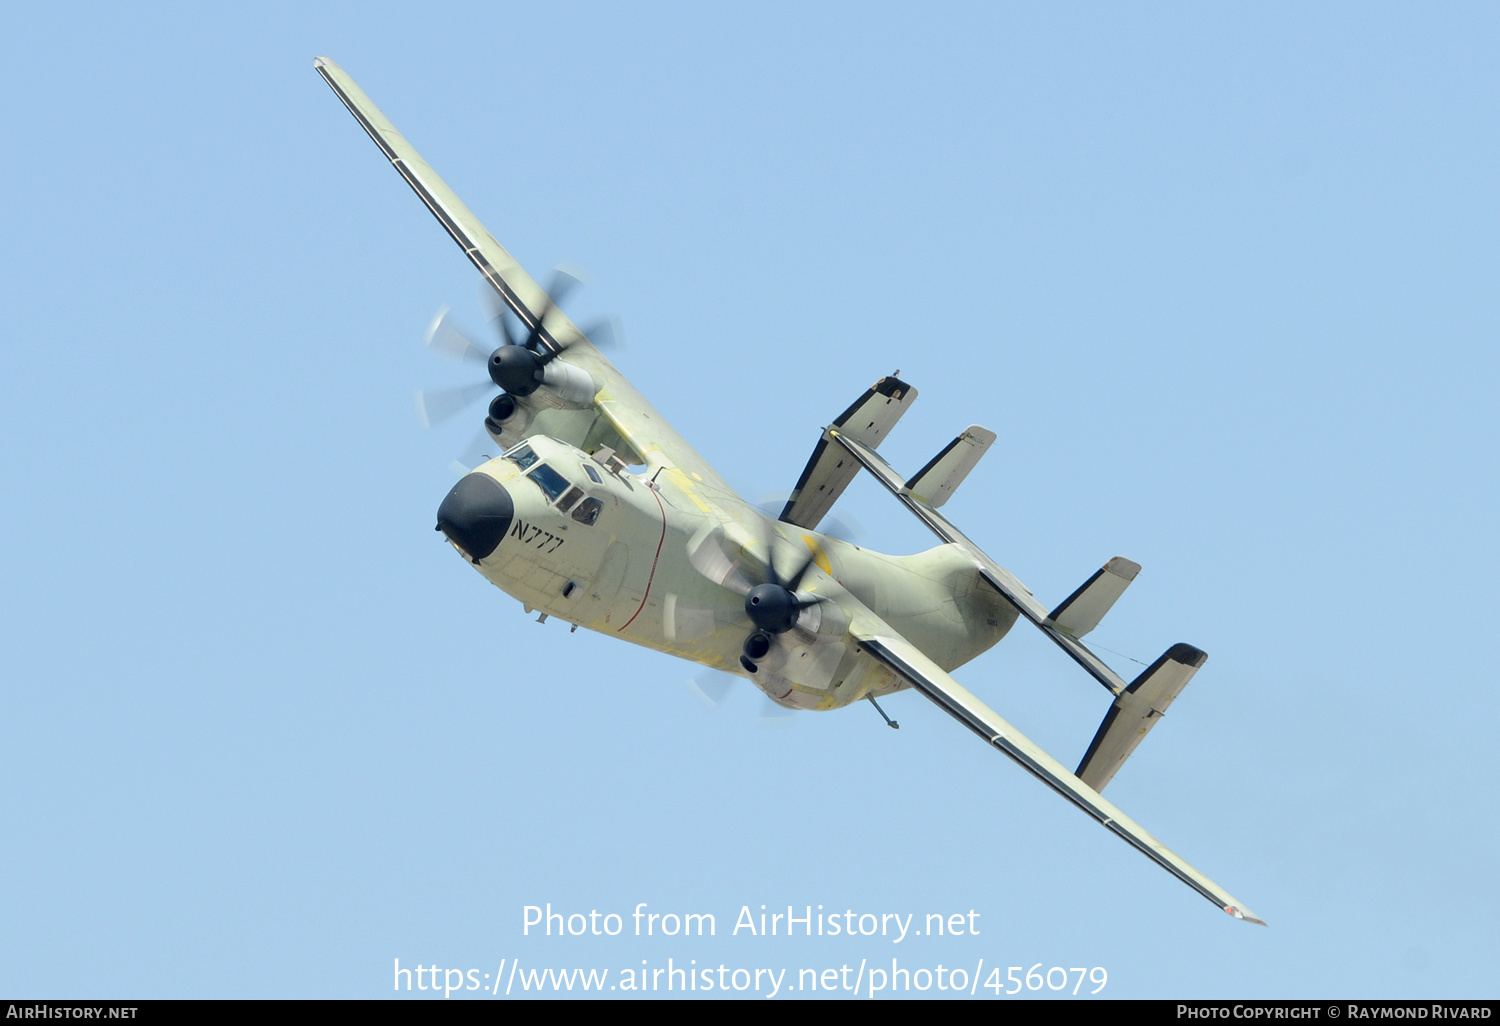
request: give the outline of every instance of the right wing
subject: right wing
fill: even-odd
[[[599,387],[593,407],[652,467],[677,467],[726,492],[734,493],[707,461],[679,436],[610,362],[600,354],[566,315],[547,301],[545,292],[499,243],[343,69],[326,57],[317,57],[314,67],[505,303],[530,330],[539,329],[544,342],[553,349],[566,345],[568,362],[585,368]],[[533,311],[546,311],[541,325]]]
[[[1192,867],[1008,723],[902,637],[863,609],[850,633],[868,653],[965,726],[1170,873],[1235,918],[1266,925],[1234,897]]]

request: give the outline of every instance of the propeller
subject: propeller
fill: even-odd
[[[689,680],[687,686],[691,694],[708,709],[716,709],[729,694],[736,678],[732,675],[714,670],[705,670]]]
[[[795,723],[793,710],[777,703],[768,696],[764,696],[758,718],[758,726],[765,728],[783,728],[791,726]]]
[[[692,696],[708,710],[717,710],[733,691],[737,677],[722,671],[708,669],[687,680],[687,689]],[[757,720],[758,727],[783,727],[792,725],[794,718],[793,710],[780,705],[762,693]]]
[[[838,515],[830,513],[824,516],[813,530],[826,536],[857,546],[866,534],[863,525],[854,518],[846,514]],[[774,521],[778,519],[788,500],[789,493],[766,493],[755,507]]]
[[[792,629],[803,610],[822,601],[820,597],[812,595],[798,596],[797,591],[808,570],[813,566],[817,555],[809,549],[807,557],[785,582],[778,577],[775,554],[774,529],[766,525],[767,559],[764,569],[766,582],[752,588],[746,595],[745,609],[752,622],[763,632],[770,634],[782,634]]]
[[[753,568],[753,574],[727,556],[718,545],[706,538],[689,553],[689,559],[699,572],[732,591],[745,597],[744,610],[754,629],[744,641],[740,664],[748,673],[755,674],[777,646],[781,637],[794,629],[805,611],[829,600],[813,594],[797,594],[802,582],[816,561],[817,554],[811,550],[790,575],[783,577],[777,565],[776,550],[777,535],[769,520],[763,522],[766,556],[763,564]]]
[[[582,281],[579,277],[560,267],[555,270],[544,297],[543,306],[534,315],[534,323],[524,341],[519,341],[511,334],[508,318],[503,315],[496,318],[505,343],[488,354],[487,369],[493,383],[515,397],[525,397],[541,386],[545,365],[566,349],[566,345],[553,348],[546,344],[542,335],[547,317]]]
[[[535,318],[535,326],[523,337],[511,327],[511,312],[486,281],[480,282],[502,343],[494,349],[480,344],[458,326],[447,307],[441,309],[428,329],[423,344],[438,356],[485,366],[489,380],[446,389],[418,391],[415,398],[418,416],[424,428],[431,428],[452,418],[498,388],[512,398],[495,397],[491,404],[491,416],[501,421],[514,409],[514,399],[530,395],[541,385],[546,365],[578,340],[551,349],[544,341],[541,331],[547,316],[582,282],[581,274],[559,267],[550,281],[540,313]],[[613,319],[604,319],[579,330],[597,347],[607,348],[615,343],[619,334]],[[496,402],[509,403],[508,409],[494,410]]]
[[[492,381],[482,381],[445,389],[420,390],[415,395],[417,414],[423,427],[429,429],[447,421],[495,389]],[[444,358],[486,364],[489,358],[489,351],[481,347],[458,327],[448,310],[445,306],[438,313],[426,332],[424,344],[428,350]]]

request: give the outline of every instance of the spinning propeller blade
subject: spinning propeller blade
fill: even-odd
[[[606,317],[591,322],[580,329],[597,349],[618,351],[624,348],[623,329],[617,317]]]
[[[688,557],[691,564],[704,577],[742,596],[747,595],[754,585],[746,576],[742,567],[724,551],[722,531],[716,529],[690,543]]]
[[[475,433],[461,451],[454,465],[461,468],[460,477],[498,453],[499,450],[494,440],[482,425]]]
[[[764,696],[761,704],[761,708],[758,719],[758,726],[768,728],[785,728],[794,724],[794,711],[778,704],[768,696]]]
[[[534,352],[540,349],[539,335],[536,331],[517,333],[512,330],[511,319],[516,315],[485,279],[479,281],[481,303],[502,339],[502,345],[519,345]],[[546,291],[547,302],[537,319],[538,326],[543,324],[552,309],[560,306],[566,297],[587,280],[587,276],[582,270],[570,265],[558,265]],[[605,317],[593,321],[579,329],[597,349],[620,348],[623,333],[617,318]],[[566,345],[555,353],[539,352],[544,364],[566,349]]]
[[[449,419],[494,390],[495,386],[489,381],[439,390],[420,390],[415,393],[415,401],[418,417],[423,427],[429,429]]]
[[[689,693],[708,710],[717,710],[733,691],[738,677],[718,670],[704,670],[685,683]],[[757,713],[757,726],[761,728],[784,728],[794,724],[794,711],[778,704],[768,696],[762,694]]]
[[[418,417],[423,428],[429,429],[449,419],[494,390],[495,386],[489,380],[445,389],[421,390],[415,393],[415,403]],[[445,306],[439,310],[424,336],[424,345],[431,352],[444,358],[485,364],[490,352],[471,339],[456,323]]]
[[[546,302],[541,311],[536,313],[536,328],[532,331],[525,344],[529,349],[538,350],[541,345],[541,330],[544,326],[546,319],[552,310],[560,306],[569,294],[581,284],[586,276],[580,269],[557,265],[546,290]]]
[[[816,528],[817,533],[851,544],[860,544],[860,540],[865,534],[863,527],[855,518],[845,515],[836,516],[830,514],[823,517]],[[781,512],[787,505],[790,498],[790,493],[766,493],[756,504],[756,508],[773,520],[778,519]]]
[[[707,708],[714,709],[721,705],[732,689],[736,679],[733,675],[713,670],[706,670],[688,681],[687,687],[697,700]]]
[[[470,361],[483,364],[487,361],[490,351],[469,338],[455,323],[447,307],[442,307],[427,330],[424,343],[429,350],[445,358]]]

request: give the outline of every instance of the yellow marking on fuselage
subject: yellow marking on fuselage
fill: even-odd
[[[670,475],[674,475],[677,480],[677,486],[704,514],[713,516],[713,509],[698,495],[696,490],[691,483],[686,480],[686,476],[678,467],[667,467],[667,471]],[[701,477],[695,473],[691,475],[701,481]]]
[[[803,540],[809,547],[813,554],[815,563],[822,571],[830,576],[833,576],[831,565],[825,553],[816,539],[807,535],[802,535]]]

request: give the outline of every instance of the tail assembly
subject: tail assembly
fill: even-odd
[[[1075,638],[1081,638],[1094,629],[1140,571],[1140,565],[1126,558],[1117,556],[1110,560],[1071,595],[1049,614],[1045,623]]]
[[[904,491],[935,508],[941,507],[954,492],[997,438],[996,433],[978,425],[970,425],[965,431],[945,447],[905,485]]]
[[[1119,694],[1107,713],[1074,775],[1100,793],[1207,659],[1206,653],[1190,645],[1180,643],[1174,645]]]
[[[918,648],[862,607],[854,614],[850,630],[860,649],[1164,868],[1234,917],[1263,925],[1263,921],[1157,841],[1099,794],[1206,660],[1206,653],[1188,644],[1176,644],[1129,684],[1083,643],[1139,573],[1140,565],[1122,557],[1113,558],[1050,612],[1025,585],[970,540],[939,511],[997,437],[992,431],[971,425],[911,479],[904,478],[875,450],[915,392],[903,383],[884,378],[825,432],[781,520],[801,526],[814,525],[848,484],[854,468],[861,466],[941,539],[963,551],[984,581],[1112,693],[1112,704],[1075,774],[1068,772],[954,680]]]
[[[860,464],[838,445],[829,446],[831,438],[842,431],[874,448],[879,445],[915,399],[918,391],[895,375],[880,379],[836,419],[824,432],[779,518],[783,522],[813,530],[859,472]]]
[[[959,546],[972,559],[981,576],[1023,615],[1112,693],[1115,699],[1076,775],[1096,791],[1104,787],[1208,657],[1200,649],[1178,643],[1129,685],[1080,639],[1094,629],[1139,572],[1138,563],[1116,556],[1050,613],[1019,580],[993,560],[943,516],[922,492],[946,498],[988,445],[983,435],[976,434],[962,460],[952,454],[966,449],[965,436],[984,429],[971,428],[910,482],[905,481],[873,448],[833,427],[827,433],[944,541]],[[949,488],[924,488],[923,483],[936,470]],[[939,470],[948,463],[957,473]]]

